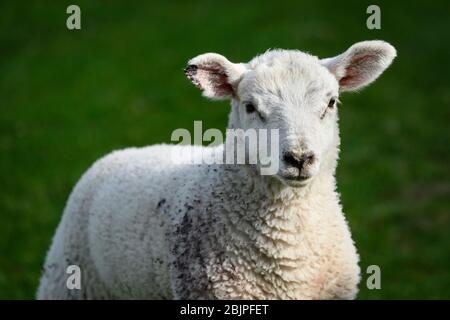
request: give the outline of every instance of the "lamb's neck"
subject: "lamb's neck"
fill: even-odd
[[[321,172],[314,177],[308,184],[302,187],[290,187],[285,185],[276,178],[272,176],[263,176],[258,173],[256,169],[250,166],[240,166],[239,169],[235,169],[234,174],[234,178],[238,180],[237,184],[241,185],[238,192],[247,195],[242,199],[247,206],[253,208],[264,209],[264,206],[269,206],[275,209],[278,207],[286,209],[297,206],[300,202],[303,206],[307,204],[314,212],[314,204],[317,200],[317,196],[335,198],[335,181],[334,172]],[[309,212],[304,211],[288,212],[294,215],[309,214]],[[253,216],[254,212],[244,212],[245,217]],[[269,219],[273,212],[269,210],[266,214]],[[295,218],[293,215],[285,218]],[[262,213],[258,214],[262,217]]]
[[[238,168],[234,167],[233,178],[237,180],[230,185],[238,186],[230,195],[237,208],[233,208],[227,212],[227,219],[231,226],[231,232],[244,233],[251,237],[272,238],[266,240],[277,240],[284,239],[284,242],[295,245],[297,236],[301,235],[303,229],[308,227],[320,220],[320,215],[327,210],[324,206],[330,206],[334,209],[338,207],[338,200],[335,190],[335,179],[333,174],[320,173],[307,185],[301,188],[292,188],[284,185],[273,177],[261,176],[249,167],[242,166]]]
[[[274,177],[263,177],[243,171],[248,169],[242,167],[233,173],[235,182],[228,185],[235,186],[229,195],[231,200],[223,208],[223,214],[219,215],[222,236],[217,239],[230,255],[235,255],[239,261],[254,270],[279,270],[279,268],[296,268],[311,248],[304,248],[321,239],[308,239],[311,235],[324,220],[329,211],[339,209],[338,201],[334,188],[334,175],[318,175],[306,186],[302,188],[291,188],[274,181]]]

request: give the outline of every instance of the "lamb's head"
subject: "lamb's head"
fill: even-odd
[[[186,73],[189,79],[202,91],[204,96],[214,99],[231,99],[232,103],[229,127],[235,129],[278,129],[279,139],[278,171],[275,176],[284,183],[290,186],[301,186],[307,184],[318,172],[329,170],[333,175],[338,152],[339,138],[337,107],[340,92],[357,90],[371,83],[389,66],[396,55],[395,49],[388,43],[381,41],[366,41],[355,44],[343,53],[335,57],[323,59],[295,50],[272,50],[256,57],[248,63],[233,63],[221,55],[213,53],[202,54],[189,61]]]

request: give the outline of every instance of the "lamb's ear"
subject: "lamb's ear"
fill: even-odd
[[[185,74],[192,83],[201,90],[204,96],[213,99],[225,99],[233,97],[238,84],[241,79],[243,74],[246,70],[245,64],[235,64],[231,62],[223,56],[215,53],[207,53],[198,56],[190,60],[187,67],[185,69]]]
[[[345,52],[335,57],[323,59],[320,62],[329,69],[335,76],[339,83],[341,91],[350,91],[359,89],[369,84],[379,77],[382,73],[392,62],[396,55],[396,51],[394,47],[388,43],[383,41],[376,40],[374,41],[365,41],[354,44]]]

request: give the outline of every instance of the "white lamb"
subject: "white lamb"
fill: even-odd
[[[201,55],[189,61],[186,76],[210,99],[231,99],[229,129],[279,129],[279,169],[275,175],[260,175],[261,164],[177,164],[170,160],[177,151],[181,155],[190,149],[207,153],[225,152],[225,146],[212,147],[161,145],[117,151],[96,162],[84,175],[73,190],[47,256],[37,296],[41,299],[163,298],[196,299],[350,299],[355,297],[359,280],[358,256],[340,205],[334,177],[340,144],[338,125],[337,103],[339,92],[356,90],[374,81],[393,61],[397,51],[384,41],[366,41],[355,44],[342,54],[325,60],[296,50],[272,50],[256,57],[248,63],[234,64],[221,55],[210,53]],[[77,264],[81,270],[81,289],[68,289],[66,267]]]

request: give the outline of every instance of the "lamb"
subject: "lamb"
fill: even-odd
[[[170,161],[175,153],[183,157],[190,152],[196,157],[200,154],[225,154],[227,143],[212,147],[169,145],[164,144],[116,151],[99,160],[82,176],[70,196],[46,259],[37,295],[38,299],[351,299],[356,296],[360,279],[357,253],[336,192],[335,173],[340,145],[337,107],[339,92],[357,90],[373,82],[391,63],[397,54],[395,48],[382,40],[358,42],[343,53],[333,58],[322,59],[296,50],[270,50],[246,63],[233,63],[219,54],[209,53],[200,55],[187,62],[186,75],[207,98],[232,100],[228,129],[278,129],[279,135],[278,171],[272,175],[261,175],[261,163],[247,164],[193,164]],[[81,270],[81,289],[69,290],[66,285],[68,265],[78,265]],[[236,144],[246,143],[241,135]]]

